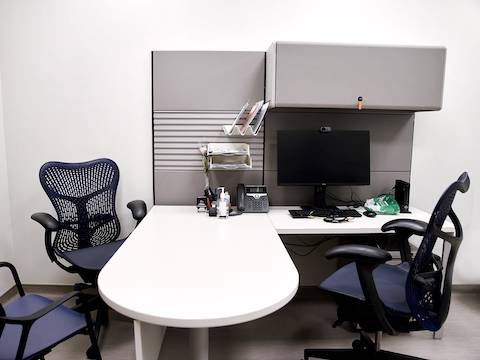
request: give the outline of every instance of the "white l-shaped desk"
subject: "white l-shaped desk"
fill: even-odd
[[[246,214],[225,219],[212,218],[203,213],[198,213],[194,206],[154,206],[143,220],[100,273],[98,283],[101,296],[110,307],[134,320],[136,360],[157,360],[165,332],[166,327],[191,328],[192,359],[208,360],[208,328],[242,323],[268,315],[286,305],[296,293],[299,282],[299,275],[279,236],[285,234],[366,234],[380,233],[382,224],[390,220],[401,217],[428,221],[429,214],[412,208],[412,213],[393,216],[361,217],[347,223],[331,224],[319,219],[292,219],[284,207],[273,207],[268,214]],[[447,224],[443,231],[453,231],[453,225]]]

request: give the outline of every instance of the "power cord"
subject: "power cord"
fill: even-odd
[[[360,199],[356,193],[355,193],[351,187],[349,188],[350,192],[350,200],[348,200],[342,199],[328,192],[326,194],[329,198],[342,204],[346,206],[350,206],[357,207],[364,205],[364,201]]]
[[[292,243],[284,242],[285,245],[287,250],[297,256],[303,256],[301,257],[307,256],[311,254],[316,250],[317,250],[320,245],[329,240],[334,239],[334,237],[328,237],[313,243],[308,243],[302,240],[301,243]],[[295,250],[294,247],[307,248],[312,248],[302,253]]]

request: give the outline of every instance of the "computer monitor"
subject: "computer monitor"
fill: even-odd
[[[277,171],[277,185],[315,185],[315,198],[314,205],[321,208],[326,208],[325,197],[326,185],[370,185],[370,146],[369,131],[322,130],[280,130],[277,134]]]

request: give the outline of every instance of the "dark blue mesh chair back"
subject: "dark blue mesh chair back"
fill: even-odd
[[[440,198],[434,209],[421,244],[411,265],[406,285],[406,295],[409,306],[413,315],[423,328],[433,331],[439,330],[447,317],[450,303],[451,287],[454,263],[463,235],[461,224],[452,209],[452,204],[456,195],[457,191],[466,192],[471,184],[467,173],[463,173],[456,182],[450,185]],[[450,246],[450,250],[446,269],[442,269],[442,261],[432,253],[436,242],[439,237],[448,242]],[[451,219],[455,227],[455,236],[444,234],[441,230],[447,217]]]
[[[41,184],[55,208],[60,226],[53,243],[55,250],[60,253],[109,243],[117,239],[120,233],[120,224],[115,209],[116,190],[119,182],[119,169],[115,162],[109,159],[99,159],[87,162],[77,163],[48,162],[41,167],[39,175]]]

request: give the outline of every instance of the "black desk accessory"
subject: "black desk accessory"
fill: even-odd
[[[337,215],[339,214],[332,213],[332,214],[328,216],[323,218],[324,221],[330,223],[340,223],[347,222],[349,219],[349,217],[341,216]]]
[[[216,207],[211,207],[208,211],[209,216],[212,217],[216,217],[217,215],[217,211]]]
[[[267,189],[265,185],[250,185],[238,184],[237,189],[237,207],[238,211],[242,212],[251,213],[267,213],[269,210],[269,203]]]
[[[410,185],[409,183],[402,180],[396,180],[395,183],[395,199],[399,205],[400,207],[400,213],[410,213],[409,208],[409,195]]]
[[[360,217],[362,216],[357,210],[353,209],[346,209],[330,208],[325,209],[311,209],[293,210],[289,210],[290,215],[294,218],[298,218],[321,217],[330,217],[334,215],[338,217]]]
[[[367,217],[373,218],[377,216],[376,212],[371,210],[365,210],[367,211],[363,212],[363,215]]]

